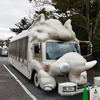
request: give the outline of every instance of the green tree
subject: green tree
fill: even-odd
[[[52,2],[49,0],[33,0],[34,1],[34,5],[33,8],[35,9],[35,13],[33,17],[34,19],[37,18],[42,12],[45,16],[46,20],[52,18],[57,18],[55,16],[55,12],[56,12],[53,8]],[[32,1],[32,0],[31,0],[31,1]]]
[[[38,17],[42,12],[45,16],[45,18],[46,20],[52,18],[56,18],[53,13],[56,11],[46,11],[46,9],[44,8],[39,11],[35,11],[37,12],[33,15],[36,17]]]
[[[42,12],[44,14],[46,19],[55,18],[54,16],[54,12],[56,11],[49,11],[51,10],[48,11],[45,6],[51,5],[51,3],[47,0],[42,1],[44,0],[34,0],[34,1],[35,6],[33,6],[35,9],[35,13],[32,17],[31,15],[32,15],[30,10],[29,14],[29,18],[28,20],[25,16],[22,20],[21,18],[21,21],[14,25],[18,28],[10,28],[11,31],[16,33],[17,34],[21,33],[22,31],[28,29],[34,21],[34,19],[36,19]],[[29,0],[29,2],[32,2],[32,0]]]
[[[9,47],[9,44],[10,40],[8,39],[3,41],[5,42],[7,47]]]
[[[94,34],[96,32],[100,18],[100,0],[52,0],[52,3],[48,1],[50,0],[33,0],[34,1],[35,1],[36,5],[36,7],[40,7],[41,8],[37,11],[39,15],[39,13],[43,13],[48,16],[49,14],[54,16],[52,17],[54,18],[58,18],[63,24],[67,19],[71,18],[72,20],[72,25],[75,32],[78,36],[79,39],[84,40],[90,40],[91,42],[91,27],[92,29],[92,33]],[[55,12],[56,10],[56,17],[54,13],[54,11],[50,13],[46,13],[46,9],[44,13],[44,9],[40,9],[44,7],[44,5],[48,5],[46,4],[50,5],[49,4],[55,7],[56,8]],[[31,2],[32,0],[29,0]]]
[[[57,9],[57,14],[58,12],[60,16],[61,14],[60,20],[62,20],[62,22],[65,22],[66,19],[71,18],[72,20],[73,30],[74,30],[76,34],[78,39],[83,40],[88,40],[92,41],[93,45],[93,53],[95,56],[96,57],[100,57],[100,50],[99,46],[100,42],[100,23],[99,25],[100,21],[100,0],[52,0],[52,2],[53,2],[56,9]],[[93,35],[93,40],[92,38]]]
[[[2,48],[4,40],[0,40],[0,45]]]
[[[6,40],[0,40],[0,46],[3,47],[3,45],[9,46],[9,44],[10,40],[8,39]]]
[[[100,0],[52,0],[52,2],[53,2],[56,9],[57,9],[57,13],[61,15],[60,20],[61,18],[62,22],[65,22],[66,19],[70,18],[72,19],[72,23],[76,30],[77,28],[80,29],[79,27],[81,27],[81,29],[86,30],[84,31],[88,34],[87,36],[89,37],[88,40],[91,40],[90,34],[91,30],[90,32],[91,27],[92,27],[93,31],[93,35],[96,32],[100,18]],[[91,26],[92,24],[93,26]]]
[[[100,58],[100,24],[98,26],[98,31],[97,29],[96,34],[93,35],[93,51],[94,55],[96,58]],[[100,23],[100,21],[98,22]]]
[[[27,18],[25,16],[22,20],[21,18],[21,21],[14,25],[18,28],[10,28],[11,31],[16,33],[17,34],[21,33],[22,31],[28,29],[31,24],[32,23],[29,23]]]

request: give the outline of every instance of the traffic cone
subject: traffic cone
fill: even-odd
[[[86,85],[84,85],[84,88],[82,100],[88,100],[88,93]]]

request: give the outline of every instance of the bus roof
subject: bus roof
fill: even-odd
[[[29,34],[28,35],[28,30],[24,30],[24,31],[17,35],[12,38],[10,42],[15,41],[24,37],[28,36]]]

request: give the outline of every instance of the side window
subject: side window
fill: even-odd
[[[37,58],[41,58],[41,45],[39,44],[35,44],[33,45],[34,47],[33,51],[34,53],[34,57]]]
[[[23,40],[22,48],[23,46],[22,51],[22,62],[25,62],[27,59],[27,49],[28,41],[28,37],[24,37]]]

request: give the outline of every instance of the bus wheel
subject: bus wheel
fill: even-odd
[[[39,80],[38,73],[36,72],[34,76],[34,83],[36,87],[39,87],[39,83],[40,85]]]

